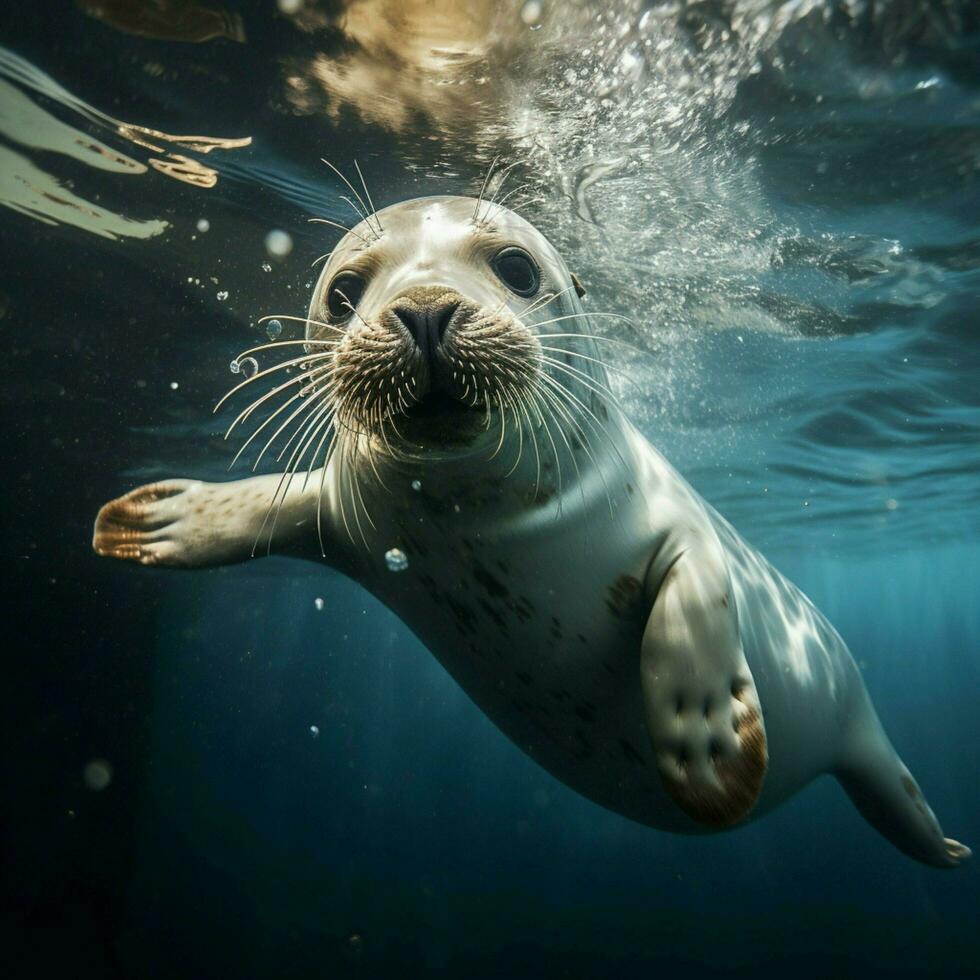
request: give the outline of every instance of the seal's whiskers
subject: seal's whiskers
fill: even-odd
[[[479,213],[489,181],[496,166],[499,156],[495,156],[492,160],[485,176],[472,214],[471,221],[475,224],[479,224]]]
[[[356,231],[341,223],[333,220],[321,217],[308,218],[308,223],[316,223],[325,224],[352,235],[363,243],[364,247],[369,247],[372,243]],[[332,251],[317,259],[313,264],[333,254]]]
[[[288,494],[295,472],[296,466],[294,465],[302,442],[294,450],[285,470],[282,474],[271,499],[253,544],[252,553],[253,557],[264,530],[275,508],[275,517],[268,536],[267,553],[271,552],[271,548],[274,532],[280,509]]]
[[[279,485],[270,505],[270,512],[278,497],[279,501],[276,507],[275,514],[269,534],[268,547],[270,551],[281,510],[302,460],[319,431],[315,418],[307,427],[306,432],[310,433],[304,444],[303,439],[298,442],[284,474],[285,487],[281,479]],[[328,418],[323,424],[327,424]]]
[[[340,199],[348,204],[360,218],[362,223],[370,224],[369,215],[366,208],[363,208],[356,203],[349,197],[345,195],[340,195]]]
[[[598,473],[603,486],[610,514],[613,510],[612,499],[607,481],[602,468],[598,463],[592,451],[592,444],[584,429],[576,423],[569,410],[562,403],[561,394],[567,398],[575,398],[562,385],[555,383],[555,390],[544,392],[569,424],[594,468]],[[584,485],[580,479],[579,485],[583,498],[583,506],[585,506]],[[573,450],[569,447],[571,457],[578,473],[578,469]]]
[[[368,547],[357,509],[357,502],[354,495],[354,485],[352,477],[353,466],[350,462],[354,447],[346,440],[341,446],[338,466],[339,484],[339,498],[344,516],[344,523],[352,544],[357,545],[347,520],[343,501],[345,490],[344,484],[346,483],[346,491],[349,495],[350,504],[355,524],[366,548]]]
[[[304,323],[308,326],[312,324],[340,335],[336,341],[327,341],[316,338],[307,338],[298,340],[282,341],[276,341],[250,349],[247,353],[267,349],[274,346],[282,346],[299,344],[310,345],[318,345],[335,344],[345,337],[348,332],[339,326],[311,318],[282,314],[271,314],[259,318],[257,322],[261,324],[273,319]]]
[[[350,480],[357,494],[357,500],[360,504],[366,519],[373,529],[376,530],[376,526],[372,518],[364,500],[358,475],[357,469],[353,464],[353,458],[350,461]],[[362,540],[366,548],[369,548],[368,543],[357,515],[356,504],[355,507],[355,520],[357,521]]]
[[[389,394],[388,398],[387,413],[383,412],[380,403],[376,407],[376,417],[377,429],[386,450],[391,458],[397,458],[396,454],[388,439],[385,429],[385,422],[390,419],[397,435],[397,430],[392,419],[393,411]],[[369,461],[376,478],[382,487],[389,490],[377,469],[375,457],[375,450],[369,438],[368,443],[368,453]]]
[[[505,479],[511,476],[517,469],[522,459],[524,442],[523,424],[520,415],[515,409],[513,401],[509,394],[506,397],[508,406],[513,414],[518,434],[518,449],[515,461],[511,468],[504,476]]]
[[[370,209],[370,213],[375,220],[379,232],[383,233],[384,229],[373,203],[371,196],[362,172],[357,160],[354,158],[354,166],[356,170],[366,197]]]
[[[606,312],[592,312],[588,313],[578,313],[566,314],[538,322],[534,325],[539,328],[554,323],[572,319],[584,319],[599,318],[620,320],[632,324],[632,320],[628,317],[618,314]],[[591,339],[603,339],[590,335],[581,335]]]
[[[236,418],[231,424],[223,437],[227,439],[233,430],[244,421],[260,406],[267,400],[291,386],[304,381],[316,371],[305,371],[301,374],[293,377],[272,389],[248,405]],[[280,364],[261,373],[265,376],[278,369],[287,368],[308,364],[313,359],[319,360],[323,355],[317,355],[312,359],[306,355]],[[240,384],[226,395],[218,404],[215,409],[216,412],[228,397],[243,388],[245,384]],[[257,375],[247,380],[253,381]]]
[[[269,368],[260,371],[234,386],[216,403],[212,413],[217,412],[229,398],[250,384],[276,371],[290,368],[309,360],[308,354],[292,360],[288,360],[278,363]],[[258,348],[254,348],[241,354],[235,360],[239,360]]]
[[[496,395],[499,408],[500,424],[500,434],[497,445],[492,454],[488,457],[488,461],[492,460],[498,455],[504,444],[506,432],[506,413],[504,410],[503,405],[498,392]]]
[[[518,166],[520,161],[516,161],[499,170],[496,182],[496,187],[489,201],[478,202],[477,208],[474,213],[474,224],[484,230],[490,223],[491,210],[497,202],[497,197],[502,191],[511,172]],[[493,163],[485,180],[482,195],[485,196],[486,189],[489,185],[493,168]],[[486,204],[482,218],[478,215],[480,203]],[[494,163],[499,159],[495,158]],[[531,186],[526,184],[522,186]]]
[[[326,557],[326,551],[323,538],[322,515],[322,507],[323,493],[327,471],[337,443],[336,438],[328,448],[323,462],[317,494],[316,514],[317,524],[317,535],[321,553],[322,556]]]
[[[276,457],[276,461],[280,463],[294,441],[299,445],[324,417],[331,413],[331,404],[329,400],[329,391],[323,390],[317,398],[318,405],[314,411],[307,410],[309,414],[305,420],[297,425]],[[263,450],[263,453],[274,440],[274,436]]]
[[[303,413],[312,411],[317,404],[325,399],[329,392],[329,385],[325,385],[321,390],[314,392],[314,396],[303,401],[276,430],[263,447],[253,464],[252,471],[256,470],[268,449],[288,426]],[[297,400],[305,398],[305,388],[289,398],[265,418],[246,440],[235,455],[229,467],[233,467],[256,438]],[[283,385],[264,396],[246,409],[232,425],[232,428],[241,420],[243,421],[257,405],[287,387]],[[290,382],[292,384],[305,382],[310,377],[317,377],[328,372],[321,369],[315,369],[299,376]],[[282,456],[292,440],[291,436],[277,458],[281,460]],[[296,431],[298,432],[303,423],[299,423]],[[233,429],[229,429],[226,438]]]
[[[310,459],[301,489],[305,492],[314,469],[328,439],[334,434],[334,430],[331,425],[332,417],[332,412],[331,416],[322,420],[317,427],[317,432],[320,436],[319,441]],[[325,458],[323,466],[327,465]]]
[[[495,194],[489,203],[486,210],[485,216],[480,224],[484,227],[493,224],[493,219],[506,210],[505,203],[518,193],[532,186],[531,182],[526,182],[512,189],[507,193],[498,201]],[[499,193],[503,186],[503,180],[501,180],[496,193]],[[493,208],[498,209],[492,215],[491,212]],[[508,170],[512,169],[517,164],[513,164]]]
[[[238,357],[280,347],[304,346],[304,355],[287,359],[259,372],[232,388],[216,405],[215,412],[233,395],[248,385],[277,371],[300,366],[303,370],[297,375],[275,386],[250,403],[234,420],[224,435],[227,439],[238,426],[243,424],[260,408],[295,387],[300,387],[266,416],[248,437],[235,455],[229,468],[233,467],[256,439],[287,412],[285,420],[280,422],[257,454],[251,468],[254,473],[276,441],[293,426],[276,458],[280,462],[293,446],[285,471],[280,479],[253,544],[253,556],[272,518],[268,533],[268,546],[270,550],[280,512],[296,473],[317,438],[322,437],[311,459],[311,469],[331,432],[333,419],[336,409],[333,399],[336,387],[334,351],[338,341],[305,340],[280,341],[254,346]],[[282,318],[310,322],[307,318],[282,316]],[[331,329],[337,329],[328,324],[322,325]]]
[[[592,410],[566,387],[556,379],[543,372],[541,376],[542,380],[549,384],[554,391],[562,393],[562,397],[572,402],[585,416],[596,433],[602,440],[604,445],[613,445],[620,461],[625,465],[626,462],[613,441],[608,439],[608,435],[601,422]],[[594,392],[602,403],[606,402],[601,394]]]
[[[536,500],[540,489],[541,471],[541,461],[540,452],[533,424],[530,417],[530,413],[524,398],[523,393],[515,390],[514,394],[528,427],[528,432],[531,438],[533,450],[534,450],[536,470],[534,495],[532,499]]]
[[[611,406],[621,412],[623,411],[616,396],[606,385],[580,370],[570,365],[564,364],[559,360],[543,354],[541,359],[545,363],[573,377],[595,394],[609,400]]]
[[[557,446],[551,434],[551,430],[544,413],[542,412],[541,397],[539,386],[536,382],[532,382],[528,393],[531,395],[530,403],[546,435],[552,449],[557,481],[557,513],[561,514],[562,477],[561,468]]]
[[[653,357],[652,352],[644,350],[617,338],[612,338],[598,335],[574,333],[566,333],[549,333],[545,335],[548,339],[562,339],[567,338],[582,339],[591,341],[608,343],[621,346],[633,352],[646,357]]]
[[[646,394],[635,379],[622,369],[615,366],[602,359],[598,358],[565,348],[558,347],[554,347],[542,344],[540,349],[582,359],[598,365],[608,371],[622,378],[627,382],[636,387],[639,393]]]
[[[568,456],[577,477],[576,482],[582,496],[583,508],[586,504],[583,482],[574,451],[565,432],[565,427],[560,423],[559,414],[570,424],[573,430],[577,429],[571,416],[552,393],[542,388],[541,394],[548,404],[555,420],[558,433],[568,452]],[[584,447],[586,442],[581,431],[577,430],[576,436]]]
[[[530,303],[516,314],[517,319],[521,319],[540,309],[549,304],[574,288],[574,286],[570,286],[556,292],[548,292]]]
[[[239,449],[228,466],[231,470],[251,444],[269,424],[273,422],[281,413],[285,411],[297,400],[301,399],[301,393],[296,393],[272,413],[256,428]],[[271,441],[275,439],[286,425],[290,423],[295,417],[308,407],[308,403],[301,403],[274,434]],[[259,457],[255,461],[251,471],[255,471],[265,451],[269,444],[267,443]]]
[[[366,328],[368,325],[356,308],[350,301],[346,294],[338,288],[335,287],[335,291],[342,297],[343,301],[342,305],[351,311],[351,313],[357,317]]]
[[[361,216],[377,240],[380,240],[384,230],[377,215],[373,213],[373,208],[369,210],[367,205],[354,186],[342,172],[328,160],[321,157],[321,161],[338,175],[361,205],[358,209],[348,198],[343,197]],[[374,222],[370,221],[373,216]]]

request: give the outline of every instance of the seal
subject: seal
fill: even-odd
[[[247,443],[286,462],[281,472],[220,484],[174,479],[141,487],[103,506],[94,525],[95,551],[148,565],[192,568],[244,561],[262,549],[324,562],[356,580],[395,612],[423,641],[477,704],[517,745],[565,783],[605,807],[656,828],[692,834],[730,828],[771,810],[821,773],[834,773],[866,819],[903,852],[929,865],[952,868],[970,856],[969,848],[944,836],[923,795],[882,729],[849,649],[821,613],[693,490],[619,411],[593,322],[603,314],[584,311],[581,287],[553,246],[527,220],[482,198],[418,198],[369,214],[338,243],[317,280],[302,339],[262,345],[287,357],[232,389],[235,395],[264,379],[281,379],[240,413],[231,427],[259,422]]]

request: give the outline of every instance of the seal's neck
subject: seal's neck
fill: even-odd
[[[383,504],[381,498],[394,491],[396,497],[441,502],[446,508],[500,514],[546,506],[571,495],[579,500],[596,495],[607,496],[609,489],[623,484],[624,472],[630,465],[624,457],[626,421],[597,402],[587,424],[570,416],[533,419],[518,426],[509,420],[502,428],[498,420],[469,445],[453,448],[399,450],[367,435],[359,436],[351,451],[342,454],[346,483],[356,482],[358,492]]]

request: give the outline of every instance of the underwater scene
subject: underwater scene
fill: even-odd
[[[243,978],[969,977],[980,973],[980,707],[980,11],[977,0],[38,0],[0,5],[0,324],[6,345],[4,405],[5,641],[2,932],[6,977]]]

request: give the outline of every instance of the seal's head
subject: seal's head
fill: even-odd
[[[545,414],[574,415],[574,388],[590,375],[586,360],[569,369],[566,352],[548,342],[549,335],[587,330],[579,299],[582,290],[555,249],[533,225],[503,207],[469,198],[443,196],[412,200],[389,207],[361,222],[340,241],[322,271],[310,303],[307,340],[330,351],[312,385],[328,389],[338,434],[364,434],[378,452],[399,456],[457,454],[503,438],[508,419],[533,428]]]

